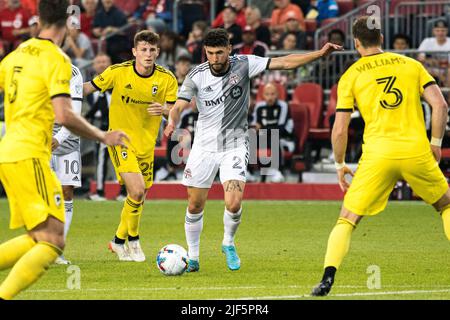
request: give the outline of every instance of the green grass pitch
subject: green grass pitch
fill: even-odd
[[[107,249],[108,242],[113,236],[118,222],[122,204],[118,202],[92,202],[75,199],[73,223],[68,238],[65,254],[75,267],[53,265],[41,279],[27,290],[18,295],[17,299],[256,299],[309,299],[310,290],[321,278],[323,260],[328,236],[337,219],[341,202],[269,201],[244,201],[244,211],[241,225],[236,238],[237,247],[242,263],[241,270],[233,272],[226,269],[225,258],[221,252],[223,201],[208,201],[205,211],[204,226],[201,242],[200,272],[173,277],[164,276],[156,269],[155,258],[158,250],[166,244],[175,243],[185,247],[184,220],[186,201],[146,201],[141,224],[141,243],[148,259],[145,263],[120,262]],[[350,251],[337,274],[336,281],[329,297],[321,299],[450,299],[450,242],[446,239],[439,214],[421,202],[390,202],[386,210],[377,216],[363,219],[353,235]],[[8,230],[9,212],[6,200],[0,200],[0,242],[20,234],[22,230]],[[80,290],[72,287],[79,270]],[[6,277],[8,271],[1,271],[0,281]]]

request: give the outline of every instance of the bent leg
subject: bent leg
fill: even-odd
[[[441,216],[443,221],[444,231],[446,236],[449,241],[450,239],[450,189],[448,189],[444,195],[435,203],[433,205],[434,208],[441,213]]]
[[[223,219],[224,227],[224,232],[223,245],[228,246],[234,246],[234,238],[241,221],[242,209],[241,205],[243,198],[243,194],[245,187],[245,182],[236,180],[224,181],[223,185],[225,196],[225,207]]]

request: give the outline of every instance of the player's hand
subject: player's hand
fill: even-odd
[[[148,114],[152,116],[159,116],[163,114],[164,108],[161,104],[154,102],[156,103],[149,104],[149,106],[147,109]]]
[[[439,164],[441,157],[441,147],[433,145],[430,144],[431,149],[434,157]]]
[[[126,147],[125,141],[130,141],[128,136],[123,132],[118,130],[113,130],[115,131],[109,131],[105,133],[103,139],[101,139],[101,142],[109,146],[114,146],[119,145],[125,147]]]
[[[335,51],[342,51],[343,49],[343,47],[339,45],[338,45],[328,42],[320,49],[322,58],[323,57],[327,56],[330,54]]]
[[[170,121],[169,121],[165,129],[164,130],[164,134],[168,137],[170,137],[174,131],[175,129],[175,125]]]
[[[337,170],[338,180],[339,185],[342,191],[345,192],[347,191],[350,186],[350,183],[346,180],[345,175],[349,174],[350,175],[353,177],[354,174],[351,169],[346,166],[345,166],[341,169]]]
[[[52,138],[52,142],[51,149],[53,151],[58,148],[59,144],[58,140],[54,138]]]

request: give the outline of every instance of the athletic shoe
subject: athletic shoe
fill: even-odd
[[[109,244],[109,250],[114,253],[116,253],[119,259],[119,261],[133,261],[133,260],[130,255],[128,247],[124,244],[118,244],[113,241],[110,241]]]
[[[196,260],[189,259],[188,261],[188,265],[186,271],[187,272],[198,272],[199,270],[199,262],[200,261]]]
[[[120,194],[114,199],[117,201],[124,201],[127,197],[128,196]]]
[[[88,199],[94,201],[106,201],[106,198],[97,194],[92,194],[88,196]]]
[[[312,296],[327,296],[330,291],[333,284],[333,282],[331,278],[326,278],[326,279],[321,281],[316,287],[314,287],[311,293]]]
[[[146,260],[144,253],[141,248],[139,240],[135,240],[131,241],[128,241],[129,254],[133,261],[138,262],[142,262]]]
[[[63,255],[61,255],[57,257],[55,261],[55,264],[64,265],[70,265],[71,263],[68,259],[67,261]]]
[[[240,268],[240,260],[238,256],[236,251],[236,247],[234,245],[228,246],[222,245],[222,251],[226,256],[226,260],[228,268],[233,271],[241,269]]]

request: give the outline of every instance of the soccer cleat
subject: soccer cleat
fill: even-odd
[[[323,280],[315,287],[313,289],[311,293],[311,296],[327,296],[331,289],[333,284],[332,278],[329,277],[324,280]]]
[[[146,260],[146,258],[140,244],[139,240],[135,240],[131,241],[128,241],[129,254],[132,260],[136,262],[142,262]]]
[[[186,272],[198,272],[199,270],[199,261],[197,260],[189,259],[188,261],[188,265],[186,269]]]
[[[90,194],[88,198],[93,201],[106,201],[106,198],[97,194]]]
[[[241,269],[240,268],[240,260],[238,256],[236,251],[236,247],[234,245],[228,246],[222,245],[222,251],[226,256],[226,260],[228,268],[233,271]]]
[[[55,264],[64,265],[70,265],[71,263],[68,259],[67,261],[63,255],[61,255],[57,257],[55,261]]]
[[[109,250],[114,253],[116,253],[119,259],[119,261],[133,261],[132,257],[130,255],[128,247],[124,244],[118,244],[113,241],[110,241],[109,244]]]

